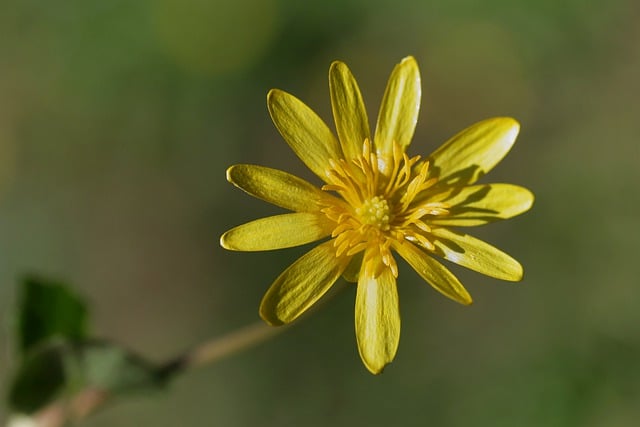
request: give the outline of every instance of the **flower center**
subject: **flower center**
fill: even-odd
[[[345,255],[350,256],[368,249],[370,253],[375,253],[378,264],[374,267],[377,272],[386,265],[397,277],[397,266],[391,252],[392,242],[402,243],[407,241],[429,250],[434,250],[428,219],[440,215],[447,215],[449,212],[446,203],[430,201],[426,191],[438,180],[429,176],[429,162],[420,162],[420,156],[409,158],[404,152],[403,148],[395,144],[391,153],[384,158],[372,151],[370,142],[366,140],[363,145],[362,155],[350,160],[341,159],[329,161],[331,167],[326,173],[327,185],[323,186],[323,190],[336,192],[343,200],[329,204],[322,211],[337,224],[332,233],[337,256]]]
[[[379,196],[374,196],[373,198],[365,200],[363,204],[355,210],[362,223],[374,226],[383,231],[387,231],[390,229],[391,213],[387,200]]]

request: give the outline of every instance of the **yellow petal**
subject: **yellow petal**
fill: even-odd
[[[434,228],[431,233],[435,240],[436,252],[442,255],[445,259],[483,274],[500,279],[510,281],[518,281],[522,279],[523,275],[523,270],[521,265],[514,259],[505,253],[489,244],[464,233],[460,233],[444,228]]]
[[[527,189],[519,186],[508,184],[487,184],[462,187],[462,188],[455,187],[443,194],[430,197],[432,201],[443,202],[450,206],[448,216],[437,216],[429,220],[429,224],[440,225],[463,226],[475,226],[510,218],[522,214],[530,209],[534,200],[534,195]]]
[[[353,256],[343,274],[343,278],[348,282],[353,283],[357,283],[361,269],[363,261],[363,252],[359,252]]]
[[[391,74],[384,94],[377,121],[374,144],[378,153],[387,156],[391,155],[394,141],[404,148],[409,145],[414,133],[419,113],[421,94],[421,86],[418,65],[413,57],[406,57],[395,67]]]
[[[434,288],[441,293],[451,299],[465,305],[472,304],[472,298],[464,287],[456,277],[444,266],[430,255],[411,243],[407,242],[393,244],[394,249],[410,264],[418,274]]]
[[[514,118],[500,117],[481,121],[460,132],[435,151],[429,158],[432,170],[436,171],[439,181],[438,185],[463,185],[472,184],[492,169],[507,153],[514,143],[519,131],[519,124]]]
[[[400,318],[397,288],[395,279],[390,269],[385,267],[377,278],[369,271],[362,271],[357,287],[355,310],[355,325],[358,348],[361,358],[368,370],[374,374],[380,373],[386,364],[390,363],[394,358],[398,347],[400,334]]]
[[[259,219],[236,227],[223,234],[219,243],[226,249],[240,251],[260,251],[287,248],[301,245],[318,240],[330,235],[336,224],[321,213],[308,213],[304,212],[279,215]]]
[[[329,159],[337,159],[342,158],[342,153],[338,142],[330,130],[320,117],[301,101],[292,95],[280,90],[272,89],[267,96],[268,109],[275,125],[285,140],[296,154],[307,166],[311,170],[322,179],[326,179],[326,171],[330,168]]]
[[[346,267],[349,257],[336,257],[332,239],[313,249],[301,257],[283,272],[273,283],[263,298],[260,307],[260,316],[268,323],[272,325],[280,325],[292,322],[325,294],[340,276]]]
[[[365,139],[370,139],[370,134],[368,118],[362,96],[356,81],[346,64],[336,61],[331,64],[329,75],[329,81],[332,109],[338,135],[345,158],[350,159],[358,157],[362,152],[362,147]]]
[[[249,194],[273,204],[291,210],[301,212],[309,212],[318,211],[323,205],[323,201],[333,197],[304,180],[286,172],[261,166],[241,164],[232,166],[227,171],[227,180]]]

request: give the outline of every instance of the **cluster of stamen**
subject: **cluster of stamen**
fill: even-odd
[[[374,270],[379,273],[384,266],[388,267],[397,278],[397,266],[390,249],[393,241],[401,243],[405,240],[410,241],[428,250],[435,250],[434,244],[428,239],[431,229],[424,218],[449,214],[446,203],[429,201],[424,192],[435,184],[438,179],[429,176],[429,161],[420,162],[420,156],[409,158],[398,144],[394,143],[390,158],[385,158],[372,151],[369,140],[364,140],[362,155],[349,161],[343,159],[330,161],[331,168],[327,171],[327,185],[323,186],[323,190],[337,192],[346,203],[332,204],[323,209],[324,213],[337,224],[332,233],[337,256],[345,255],[350,256],[371,248],[376,255],[372,258],[382,260],[382,265],[376,266]]]
[[[379,196],[375,196],[371,199],[365,200],[362,205],[356,208],[355,212],[364,224],[372,225],[383,231],[390,231],[390,209],[387,200]]]

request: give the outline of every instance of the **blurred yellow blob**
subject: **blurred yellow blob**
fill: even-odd
[[[169,55],[178,64],[187,70],[198,74],[215,75],[225,74],[245,68],[258,59],[265,52],[276,33],[278,17],[277,5],[274,0],[162,0],[153,3],[152,18],[157,37]]]

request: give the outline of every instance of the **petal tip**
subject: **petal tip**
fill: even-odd
[[[281,326],[287,323],[278,318],[276,314],[271,310],[267,309],[263,301],[259,309],[259,315],[268,325],[273,326]]]
[[[512,270],[505,274],[501,277],[496,277],[500,279],[511,282],[521,282],[524,278],[524,270],[521,264],[513,258],[513,263]]]
[[[516,275],[514,275],[514,279],[513,282],[519,282],[523,280],[524,278],[524,271],[521,265],[520,264],[520,268]]]
[[[531,190],[524,188],[525,193],[526,195],[525,199],[526,203],[524,212],[525,212],[531,209],[535,201],[535,196],[533,192]]]
[[[238,245],[237,239],[234,239],[234,231],[238,227],[227,231],[220,236],[219,242],[221,247],[227,250],[232,251],[244,251],[241,245]]]
[[[279,98],[283,97],[282,96],[285,92],[279,89],[273,88],[267,92],[266,101],[267,99],[267,108],[272,118],[273,118],[274,111],[274,104],[276,104]]]
[[[384,369],[386,365],[384,365],[381,367],[374,367],[369,365],[365,363],[365,366],[370,373],[377,376],[377,375],[381,375],[384,371]]]
[[[518,128],[520,127],[520,124],[518,120],[512,117],[508,116],[503,116],[505,117],[500,117],[504,122],[509,124],[510,126],[514,126]]]
[[[520,130],[520,124],[515,118],[509,117],[500,117],[496,119],[501,122],[500,125],[509,129],[505,132],[509,139],[515,140]]]
[[[267,99],[268,103],[270,101],[272,97],[277,96],[278,92],[282,92],[281,91],[280,89],[272,88],[267,93]]]
[[[417,65],[417,62],[414,56],[410,55],[408,55],[402,59],[400,63],[403,64],[408,63],[412,63]]]
[[[239,165],[233,165],[229,167],[228,167],[226,171],[226,178],[229,183],[233,183],[234,181],[233,177],[234,173],[237,169],[237,166]]]
[[[342,68],[347,68],[348,70],[347,64],[342,61],[338,60],[334,60],[330,65],[330,73],[335,70]]]
[[[383,362],[379,360],[367,360],[361,353],[361,359],[365,367],[371,374],[375,375],[379,375],[383,373],[385,368],[389,364],[393,361]]]
[[[471,296],[464,286],[461,286],[461,287],[455,295],[445,295],[447,296],[456,302],[460,304],[465,306],[469,306],[473,304],[473,300]]]
[[[490,128],[499,129],[506,136],[515,138],[518,134],[520,129],[520,124],[515,118],[507,116],[499,116],[486,119],[476,124],[486,126]]]
[[[222,248],[229,250],[231,249],[228,245],[226,240],[227,232],[226,232],[220,236],[219,243]]]

